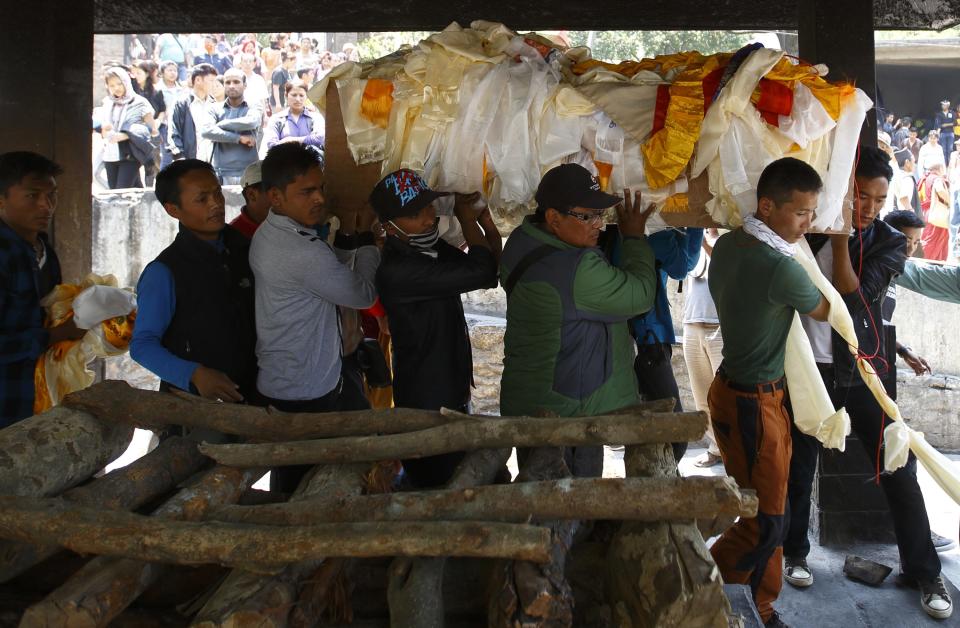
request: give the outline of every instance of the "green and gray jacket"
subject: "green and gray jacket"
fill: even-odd
[[[653,253],[645,238],[626,238],[623,243],[621,268],[611,266],[598,248],[578,248],[565,243],[540,228],[528,218],[508,238],[502,254],[501,277],[505,282],[514,267],[531,251],[545,244],[557,249],[528,268],[508,298],[504,366],[501,387],[501,413],[508,416],[531,415],[545,411],[561,416],[586,416],[608,412],[639,402],[638,389],[633,367],[634,343],[628,331],[627,320],[653,307],[657,283]]]

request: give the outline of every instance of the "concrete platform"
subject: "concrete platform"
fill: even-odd
[[[932,626],[960,627],[960,611],[955,608],[954,616],[946,620],[936,620],[926,615],[920,607],[920,595],[918,590],[898,585],[896,577],[900,570],[898,551],[895,545],[859,545],[850,547],[824,548],[812,541],[812,549],[808,561],[815,578],[814,585],[806,589],[797,589],[785,583],[777,607],[785,622],[793,628],[908,628]],[[921,465],[918,469],[918,479],[925,498],[932,529],[939,534],[957,541],[960,509],[937,485]],[[891,566],[894,571],[879,587],[873,587],[847,579],[841,572],[846,554],[852,554]],[[956,607],[960,602],[960,592],[953,583],[960,583],[960,549],[956,548],[939,554],[947,587]],[[690,449],[680,463],[682,475],[724,475],[723,464],[707,469],[700,469],[693,464],[694,460],[704,453],[704,449]],[[609,450],[604,475],[622,474],[622,452]],[[960,469],[960,455],[948,455],[949,459]]]

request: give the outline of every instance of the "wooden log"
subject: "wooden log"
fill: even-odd
[[[125,513],[65,505],[62,500],[53,499],[0,496],[0,536],[29,543],[58,544],[79,553],[89,553],[187,565],[215,564],[274,572],[291,562],[327,557],[446,556],[513,558],[538,562],[546,559],[548,532],[530,525],[477,522],[384,522],[282,527],[208,522],[174,521]]]
[[[342,569],[346,561],[337,558],[317,561],[304,561],[288,566],[276,575],[269,576],[240,569],[233,570],[201,608],[191,625],[198,628],[240,628],[251,625],[260,628],[286,626],[297,601],[302,581],[316,571],[325,567],[324,575],[330,575],[330,564],[334,563]],[[300,483],[290,500],[294,504],[307,501],[315,508],[323,508],[324,503],[360,494],[363,490],[365,474],[370,466],[365,464],[329,465],[312,468]],[[320,593],[312,588],[311,608],[301,613],[317,617],[323,612],[322,603],[316,600]]]
[[[594,577],[606,578],[606,591],[614,625],[655,626],[667,628],[693,626],[727,628],[729,604],[723,592],[721,577],[692,518],[684,522],[652,522],[624,521],[608,548],[605,571]],[[643,445],[626,448],[625,466],[628,477],[674,477],[678,474],[670,445]]]
[[[392,625],[413,628],[444,628],[446,615],[443,591],[443,582],[446,564],[446,557],[409,559],[401,557],[394,560],[389,569],[387,594]],[[490,483],[505,466],[511,454],[511,448],[472,451],[466,455],[447,484],[448,491],[455,492]],[[339,512],[345,500],[340,500],[337,508],[326,509],[327,512]],[[373,497],[390,497],[388,495]]]
[[[754,492],[741,493],[731,478],[694,476],[688,478],[570,479],[485,486],[455,490],[440,490],[351,497],[339,500],[334,508],[317,509],[311,502],[276,504],[257,506],[226,506],[210,513],[210,519],[228,522],[279,525],[307,525],[321,523],[366,521],[408,521],[475,520],[522,522],[529,520],[599,520],[604,519],[644,521],[706,519],[720,515],[752,517],[756,515],[757,501]]]
[[[205,443],[200,446],[202,452],[223,464],[240,467],[255,466],[269,459],[274,466],[418,458],[456,451],[513,447],[565,446],[673,442],[699,440],[706,430],[706,416],[703,412],[680,413],[644,413],[576,418],[541,418],[525,417],[484,420],[462,421],[424,430],[388,436],[355,437],[280,443],[215,445]]]
[[[58,494],[88,479],[125,451],[133,435],[133,427],[103,422],[86,412],[59,406],[0,430],[0,495],[47,496]]]
[[[435,411],[396,408],[385,410],[318,413],[285,413],[275,409],[210,402],[197,397],[136,389],[121,381],[108,380],[69,395],[63,401],[64,405],[83,410],[106,421],[150,429],[161,429],[169,425],[177,425],[220,432],[265,441],[280,441],[396,433],[426,429],[446,424],[458,419],[448,418]]]
[[[567,555],[580,524],[578,520],[553,521],[544,524],[551,531],[550,558],[541,565],[525,561],[504,561],[494,573],[493,584],[494,595],[489,599],[488,624],[491,628],[534,625],[564,627],[572,626],[573,618],[574,596],[565,574]],[[564,461],[563,449],[558,447],[540,447],[528,452],[516,481],[517,483],[538,482],[555,478],[569,478],[570,472]]]
[[[167,565],[142,560],[156,558],[151,556],[138,556],[135,551],[124,554],[98,550],[98,546],[112,548],[111,531],[122,525],[123,516],[133,521],[146,521],[161,526],[172,518],[197,521],[210,507],[236,501],[242,493],[262,475],[262,471],[215,467],[202,476],[196,483],[181,490],[148,517],[84,507],[74,507],[60,500],[47,500],[47,505],[54,505],[48,516],[53,518],[53,523],[38,513],[31,526],[33,534],[53,534],[45,541],[63,545],[81,553],[107,554],[91,561],[42,601],[30,607],[24,615],[21,626],[55,626],[68,625],[105,626],[167,572]],[[92,547],[57,540],[57,531],[72,518],[77,518],[76,535],[95,538]],[[153,534],[148,526],[140,543],[150,545]],[[91,514],[104,522],[98,531],[96,519],[90,521]],[[120,515],[121,519],[110,519],[110,512]]]
[[[275,409],[215,403],[197,397],[136,389],[122,381],[108,380],[66,396],[62,405],[86,411],[106,421],[148,429],[162,429],[169,425],[179,425],[192,428],[207,429],[263,441],[285,441],[410,432],[445,425],[470,415],[446,416],[440,412],[402,408],[380,410],[319,413],[285,413]],[[654,412],[665,412],[674,408],[660,400],[625,409],[629,411],[644,410]]]
[[[85,485],[72,489],[63,494],[64,499],[80,504],[114,510],[132,510],[160,498],[195,472],[207,459],[198,450],[195,442],[181,437],[173,437],[163,441],[152,451],[129,465],[118,469]],[[59,546],[44,546],[4,541],[0,541],[0,583],[6,582],[61,550]]]

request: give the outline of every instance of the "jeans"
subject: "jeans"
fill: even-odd
[[[675,399],[674,412],[682,412],[679,390],[672,367],[672,345],[668,343],[655,343],[637,345],[638,354],[634,364],[634,368],[638,383],[639,391],[643,399],[649,401],[670,398]],[[688,443],[672,443],[675,460],[679,462],[686,451]]]
[[[929,522],[923,496],[916,478],[916,457],[910,452],[907,464],[893,473],[882,473],[879,479],[886,497],[894,525],[903,573],[909,577],[925,581],[931,580],[940,574],[941,564],[931,540]],[[793,426],[794,446],[790,469],[788,500],[791,514],[787,534],[784,543],[784,555],[793,558],[805,558],[810,548],[807,536],[812,488],[821,444],[813,438],[800,434]],[[864,386],[848,387],[836,387],[832,367],[821,368],[821,373],[835,407],[845,407],[850,417],[852,430],[861,441],[873,463],[877,464],[878,448],[882,435],[880,427],[881,409],[871,392]],[[893,421],[884,417],[884,427]],[[881,466],[883,459],[883,449],[879,448]]]

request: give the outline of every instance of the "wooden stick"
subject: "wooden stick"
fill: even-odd
[[[193,428],[202,428],[264,441],[280,441],[395,433],[425,429],[449,423],[452,419],[444,417],[440,412],[398,408],[388,410],[317,413],[286,413],[270,408],[208,402],[200,398],[136,389],[121,381],[108,380],[67,396],[63,401],[64,405],[86,411],[106,421],[150,429],[159,429],[169,425],[180,425]]]
[[[548,537],[547,531],[534,526],[483,522],[383,522],[283,527],[207,522],[179,521],[69,505],[57,499],[0,496],[0,536],[29,543],[58,544],[80,553],[89,553],[184,565],[217,564],[274,571],[288,563],[331,556],[350,557],[428,556],[498,557],[537,561],[546,560]]]
[[[705,433],[707,416],[701,412],[656,414],[649,413],[575,418],[546,418],[523,417],[496,420],[462,421],[415,432],[385,436],[360,437],[278,443],[213,445],[205,443],[200,446],[202,452],[223,464],[240,467],[255,466],[268,459],[274,466],[418,458],[456,451],[510,447],[565,446],[673,442],[697,440]]]
[[[63,498],[79,504],[114,510],[132,510],[159,498],[192,475],[207,459],[198,450],[195,442],[181,437],[172,437],[163,441],[154,450],[127,466],[116,470],[83,486],[72,489],[63,494]],[[0,540],[0,583],[6,582],[61,550],[58,546],[41,546]]]
[[[390,613],[391,625],[413,628],[444,628],[446,614],[443,586],[446,559],[441,557],[431,558],[415,558],[399,557],[393,560],[388,571],[387,595]],[[458,466],[447,485],[448,490],[460,490],[491,483],[505,466],[511,454],[511,448],[469,452]],[[339,510],[340,506],[323,510]]]
[[[42,543],[62,545],[81,553],[106,554],[92,560],[49,595],[26,611],[23,625],[54,626],[90,625],[105,626],[167,572],[166,565],[149,562],[149,551],[143,556],[138,555],[136,536],[129,539],[126,552],[100,551],[96,548],[113,548],[115,530],[123,528],[125,519],[134,523],[149,522],[142,530],[141,545],[149,546],[159,538],[151,530],[168,524],[170,517],[196,520],[203,516],[210,507],[235,502],[244,491],[262,475],[262,471],[217,467],[208,472],[194,484],[183,489],[157,509],[151,517],[71,505],[60,500],[36,500],[21,514],[11,513],[13,517],[24,517],[31,507],[37,514],[19,524],[26,536],[20,540],[35,542],[32,537],[38,537]],[[93,543],[63,541],[67,538],[87,539]],[[72,520],[76,520],[76,529],[68,533]],[[119,538],[127,538],[122,530]]]
[[[754,517],[758,503],[754,494],[741,492],[730,478],[724,477],[575,479],[483,486],[458,490],[438,490],[353,497],[339,500],[334,508],[319,508],[311,501],[257,506],[225,506],[210,513],[210,519],[227,522],[278,525],[308,525],[320,523],[375,521],[483,520],[507,522],[523,522],[532,518],[536,520],[606,519],[651,521],[664,520],[687,520],[725,515]]]
[[[318,569],[331,566],[335,561],[341,568],[346,561],[342,559],[327,559],[320,561],[304,561],[289,565],[278,574],[265,575],[239,569],[233,570],[200,609],[192,624],[194,628],[225,628],[239,625],[268,626],[285,626],[297,601],[302,581]],[[351,464],[347,465],[328,465],[311,469],[301,481],[291,499],[292,503],[309,499],[314,508],[323,508],[325,503],[362,494],[365,473],[369,470],[369,464]],[[322,611],[317,604],[310,610]]]

